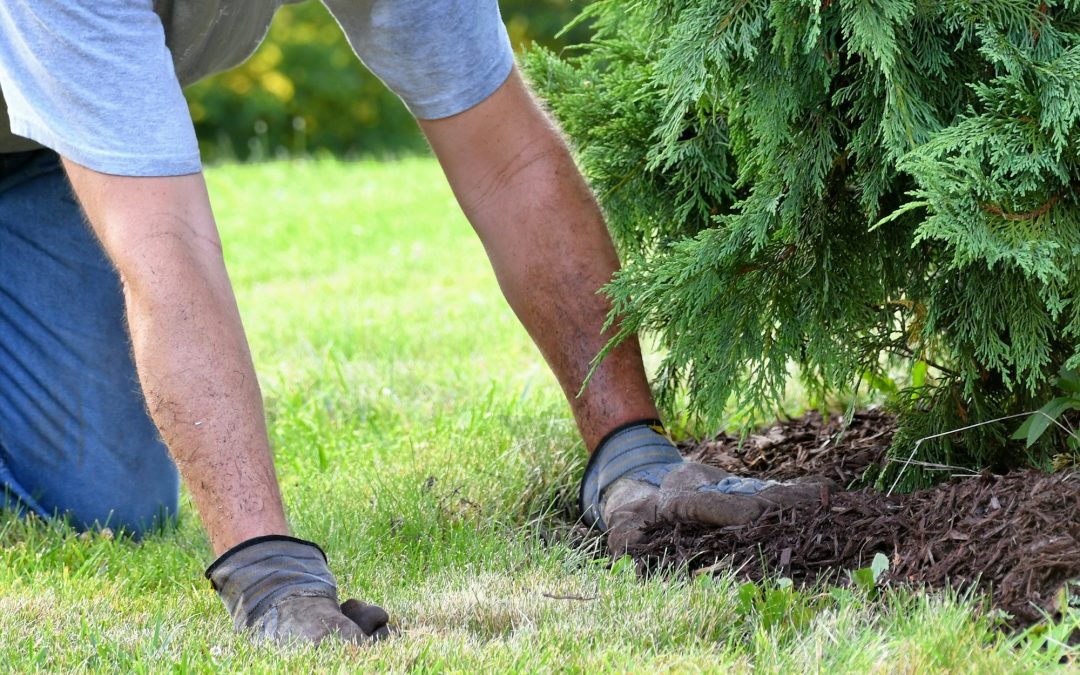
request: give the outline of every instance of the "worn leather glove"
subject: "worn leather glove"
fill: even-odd
[[[232,548],[216,560],[205,573],[231,616],[238,631],[252,631],[257,638],[269,639],[279,643],[306,642],[317,644],[330,635],[355,643],[365,643],[389,636],[388,615],[382,608],[351,599],[339,606],[335,579],[328,568],[325,553],[316,544],[287,536],[273,535],[250,539]]]
[[[605,437],[591,457],[581,486],[580,501],[584,522],[607,532],[609,552],[618,555],[641,539],[643,526],[654,522],[687,523],[721,527],[751,523],[768,512],[819,498],[836,488],[832,481],[820,476],[812,476],[789,482],[737,477],[717,467],[684,461],[677,449],[667,438],[659,420],[644,420],[619,427]]]

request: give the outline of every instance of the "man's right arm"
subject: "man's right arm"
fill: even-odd
[[[77,197],[121,279],[136,366],[150,412],[193,497],[218,559],[206,572],[237,626],[278,641],[319,641],[331,634],[359,642],[387,634],[385,611],[351,600],[338,607],[336,584],[321,550],[314,544],[289,537],[265,428],[260,392],[227,273],[200,166],[192,124],[177,81],[160,22],[150,0],[3,0],[0,4],[0,78],[13,132],[36,141],[60,154]]]
[[[251,536],[287,532],[265,431],[259,390],[227,274],[202,175],[192,123],[176,77],[160,21],[149,0],[4,0],[0,5],[0,77],[13,131],[53,149],[61,156],[75,192],[91,224],[122,279],[137,368],[151,414],[194,498],[217,554]]]
[[[216,554],[254,536],[288,533],[265,430],[260,392],[235,301],[223,261],[221,248],[202,174],[165,177],[125,177],[106,175],[65,160],[65,167],[89,221],[121,276],[136,365],[148,407],[193,497]]]
[[[154,178],[111,177],[65,159],[64,164],[89,221],[120,274],[136,366],[149,409],[192,496],[218,558],[207,573],[239,630],[254,629],[257,635],[282,642],[298,640],[318,643],[332,634],[357,643],[388,636],[387,615],[381,608],[349,599],[339,607],[336,584],[321,550],[316,545],[289,537],[265,428],[261,396],[223,257],[202,174]]]

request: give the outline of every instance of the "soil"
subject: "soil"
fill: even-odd
[[[948,586],[984,592],[994,607],[1004,611],[1007,625],[1019,629],[1058,612],[1060,602],[1080,597],[1080,473],[1047,474],[1028,470],[1001,475],[983,474],[953,477],[948,483],[910,494],[887,494],[867,488],[835,493],[827,499],[765,516],[751,525],[725,528],[703,528],[660,524],[650,525],[642,542],[630,552],[645,571],[683,564],[693,573],[716,573],[733,568],[752,581],[768,576],[785,576],[798,583],[847,583],[847,571],[868,567],[877,553],[885,554],[891,562],[883,582],[938,589]],[[818,473],[846,486],[884,458],[896,425],[892,416],[878,410],[855,413],[849,423],[838,416],[826,421],[817,413],[776,425],[744,441],[728,436],[681,447],[687,458],[712,464],[737,474],[782,480]]]

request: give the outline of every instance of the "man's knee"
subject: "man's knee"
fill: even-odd
[[[117,275],[85,223],[54,153],[35,153],[0,182],[0,308],[0,454],[0,486],[20,500],[22,508],[46,517],[65,514],[77,528],[100,526],[142,532],[175,516],[178,502],[178,475],[151,421],[139,388],[124,320],[124,304]]]
[[[115,532],[123,531],[139,537],[150,531],[167,526],[175,520],[179,501],[179,477],[160,440],[152,438],[125,452],[83,446],[78,458],[68,455],[63,463],[26,462],[37,453],[27,451],[13,455],[5,443],[0,443],[0,481],[11,507],[49,519],[56,518],[66,519],[77,530],[110,529]]]
[[[60,482],[53,487],[59,500],[52,506],[58,511],[66,514],[74,526],[80,529],[109,528],[115,532],[123,530],[138,537],[149,531],[166,526],[174,520],[178,511],[179,493],[179,481],[177,471],[160,440],[147,441],[137,452],[118,452],[98,455],[97,470],[78,472],[73,482]]]
[[[179,498],[177,485],[162,485],[150,490],[139,489],[137,494],[112,493],[112,499],[108,499],[109,495],[102,495],[103,498],[90,505],[80,513],[68,512],[67,516],[73,526],[80,530],[99,530],[107,528],[115,533],[124,533],[138,539],[151,532],[163,530],[174,524],[177,516]]]

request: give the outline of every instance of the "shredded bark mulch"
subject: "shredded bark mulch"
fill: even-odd
[[[867,488],[834,494],[827,500],[772,514],[748,526],[709,529],[655,524],[648,528],[644,539],[631,553],[645,570],[684,564],[692,571],[715,572],[733,569],[753,581],[769,575],[787,577],[798,583],[846,583],[847,571],[868,567],[877,552],[886,555],[890,562],[885,582],[932,588],[974,588],[988,596],[993,606],[1007,613],[1007,625],[1022,628],[1059,611],[1060,603],[1080,595],[1080,473],[1048,474],[1028,470],[1002,475],[985,474],[956,477],[936,487],[906,495],[887,494]],[[841,485],[849,485],[870,466],[882,461],[896,425],[892,417],[878,410],[855,414],[849,424],[839,417],[825,421],[816,413],[775,426],[742,442],[731,436],[681,448],[688,458],[712,464],[738,474],[784,480],[810,474],[826,475]]]
[[[742,440],[737,436],[723,434],[715,439],[697,443],[683,442],[679,448],[688,459],[718,466],[734,474],[779,480],[789,480],[813,474],[825,476],[843,487],[849,485],[870,467],[883,461],[895,431],[895,416],[875,409],[856,413],[848,420],[841,416],[833,416],[826,420],[816,410],[798,418],[777,424]]]

